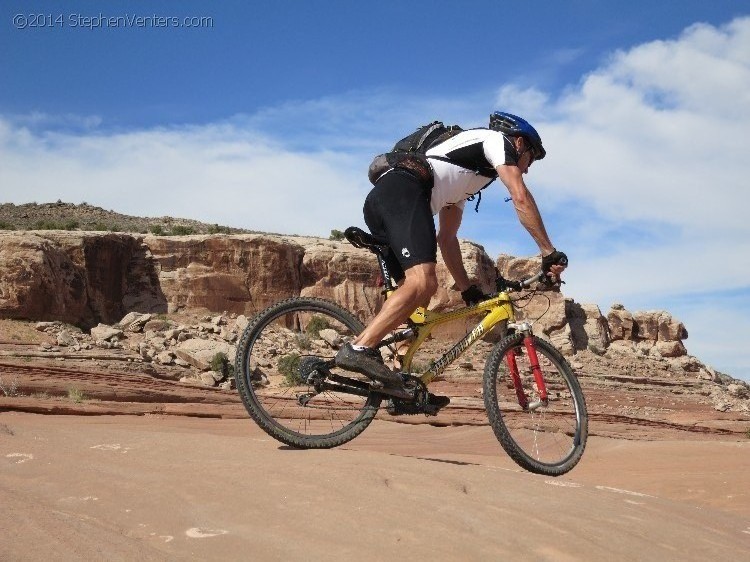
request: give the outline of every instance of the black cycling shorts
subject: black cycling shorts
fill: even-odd
[[[431,190],[407,171],[392,170],[381,177],[367,196],[363,209],[365,222],[373,235],[387,240],[391,248],[386,257],[386,264],[394,280],[399,281],[404,278],[404,271],[415,265],[436,262],[437,252],[436,229],[430,205]]]

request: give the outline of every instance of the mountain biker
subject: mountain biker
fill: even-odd
[[[537,244],[541,253],[543,271],[550,276],[559,276],[568,264],[565,254],[556,250],[547,233],[537,206],[523,179],[532,163],[545,157],[546,153],[538,132],[525,119],[503,112],[494,112],[490,117],[489,127],[463,131],[427,151],[426,155],[433,171],[434,181],[432,188],[408,169],[393,168],[377,179],[364,204],[364,219],[372,234],[388,241],[390,249],[386,257],[387,266],[400,287],[384,303],[383,307],[353,342],[345,344],[334,359],[341,368],[361,373],[397,394],[407,396],[402,377],[388,368],[375,346],[390,332],[406,321],[415,308],[428,302],[437,289],[436,263],[438,245],[445,263],[467,305],[475,304],[485,298],[480,289],[470,281],[462,262],[457,235],[466,201],[498,177],[510,192],[519,220]],[[429,394],[429,402],[440,407],[447,405],[450,399]],[[438,215],[439,231],[435,229],[434,215]]]

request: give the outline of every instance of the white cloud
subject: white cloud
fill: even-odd
[[[695,337],[688,341],[688,348],[719,368],[750,379],[748,355],[743,345],[730,345],[701,326],[719,316],[748,316],[750,310],[739,311],[718,298],[723,290],[748,290],[750,274],[750,226],[748,221],[750,162],[746,155],[750,125],[750,18],[739,18],[720,28],[702,24],[689,27],[675,40],[650,42],[613,55],[607,63],[536,114],[550,156],[534,171],[532,180],[547,207],[555,209],[555,216],[564,217],[566,207],[571,207],[579,223],[559,225],[572,252],[586,257],[571,264],[566,292],[580,300],[592,300],[607,308],[614,301],[645,303],[654,308],[670,296],[715,292],[716,305],[705,305],[698,314],[686,303],[671,312],[693,322]],[[581,216],[580,208],[592,211],[589,217]]]
[[[5,200],[16,202],[66,200],[76,202],[83,201],[137,215],[167,215],[194,218],[258,230],[304,234],[327,235],[332,228],[339,228],[360,217],[366,182],[353,168],[347,157],[322,151],[303,153],[286,150],[277,142],[251,130],[240,129],[230,124],[148,130],[114,134],[38,133],[0,121],[0,182]]]
[[[649,43],[615,55],[609,64],[586,77],[580,86],[555,102],[555,118],[539,124],[550,150],[549,163],[537,170],[538,182],[545,190],[589,201],[603,216],[618,220],[655,220],[691,230],[726,235],[747,232],[745,209],[750,201],[750,193],[743,185],[750,169],[750,162],[744,154],[748,146],[747,133],[750,128],[750,18],[744,18],[720,29],[704,25],[690,27],[676,40]]]

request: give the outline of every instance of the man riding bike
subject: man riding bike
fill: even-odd
[[[345,344],[336,355],[335,362],[341,368],[361,373],[395,396],[409,397],[401,375],[386,367],[379,351],[375,348],[387,334],[403,323],[418,306],[426,304],[437,290],[436,262],[438,245],[444,261],[467,305],[475,304],[485,297],[477,286],[471,283],[462,261],[457,235],[467,198],[477,194],[498,177],[510,192],[519,220],[537,244],[542,256],[542,270],[550,276],[559,276],[567,265],[567,256],[554,248],[546,231],[537,204],[522,178],[534,161],[544,158],[546,153],[538,132],[525,119],[503,112],[494,112],[490,117],[489,127],[462,131],[425,152],[434,176],[432,187],[407,167],[394,167],[379,177],[366,199],[363,210],[365,222],[373,235],[387,241],[390,247],[385,262],[400,287],[386,301],[379,312],[353,342]],[[430,403],[442,408],[449,403],[449,398],[429,395]],[[433,217],[437,213],[439,225],[437,233]]]

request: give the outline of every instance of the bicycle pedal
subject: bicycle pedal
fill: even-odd
[[[390,399],[386,408],[387,413],[392,416],[409,415],[414,415],[423,413],[423,410],[416,404],[412,402],[406,402],[396,399]]]

